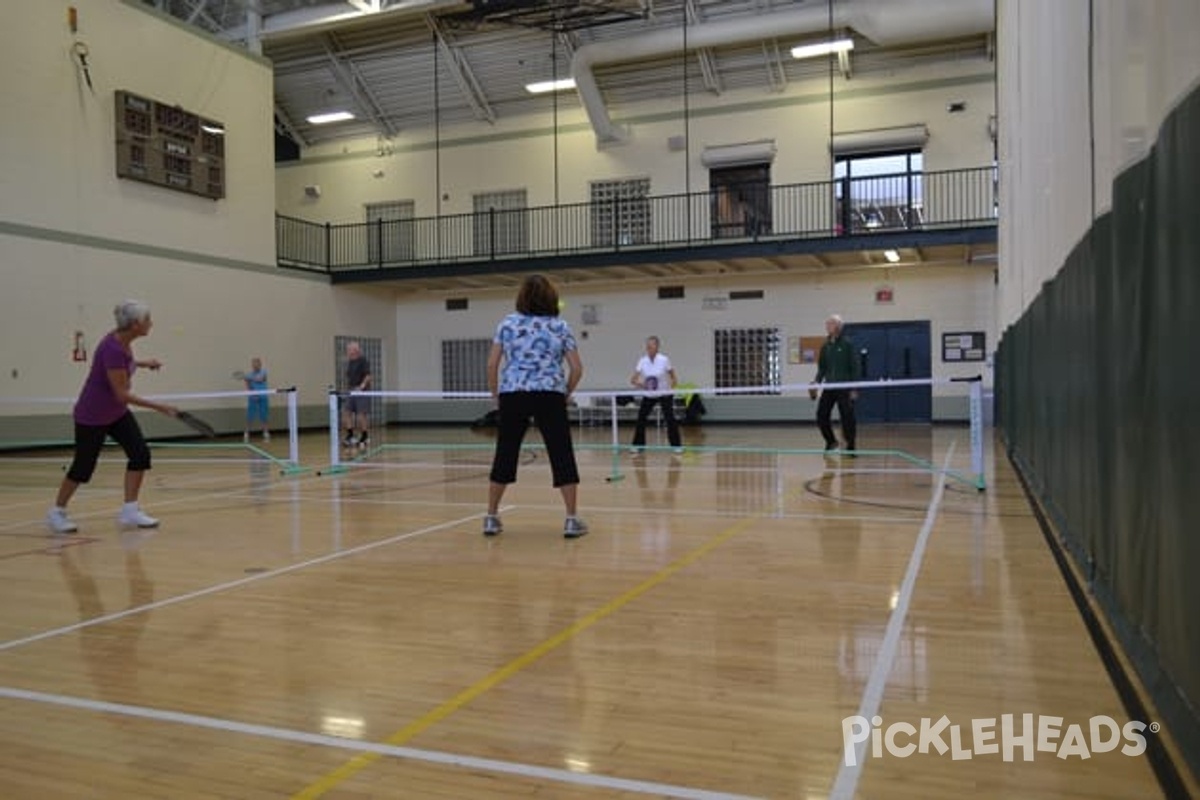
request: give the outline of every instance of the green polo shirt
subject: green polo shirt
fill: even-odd
[[[835,338],[829,337],[821,348],[818,360],[818,370],[815,381],[836,383],[857,381],[860,379],[859,360],[852,343],[842,336]]]

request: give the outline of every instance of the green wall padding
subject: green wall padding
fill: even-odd
[[[1113,185],[1113,208],[1095,224],[1017,322],[1004,333],[997,356],[997,421],[1011,454],[1053,522],[1065,548],[1076,561],[1119,640],[1196,775],[1200,772],[1200,459],[1200,295],[1200,90],[1196,90],[1166,119],[1151,155],[1120,175]]]

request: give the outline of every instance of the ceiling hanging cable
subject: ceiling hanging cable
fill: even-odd
[[[836,157],[834,153],[835,118],[834,103],[834,57],[828,57],[829,135],[828,151],[833,162],[830,175],[836,175]],[[839,216],[834,222],[834,231],[840,227],[848,234],[848,225],[842,224],[849,218],[846,210],[850,201],[849,196],[850,184],[848,171],[841,189],[841,208],[837,208],[835,203],[835,213]],[[833,41],[833,0],[827,0],[827,41]]]
[[[560,201],[559,192],[558,114],[558,91],[551,92],[552,98],[553,152],[554,205],[557,209]],[[551,58],[552,62],[552,80],[556,86],[558,82],[558,61],[557,56],[558,34],[558,27],[556,23],[551,30],[552,44]],[[555,226],[556,236],[557,237],[557,226]]]
[[[435,151],[435,251],[440,261],[441,255],[441,231],[442,201],[440,159],[440,115],[439,52],[437,31],[433,31],[431,38],[434,54],[433,67],[434,119]]]
[[[683,24],[683,91],[685,166],[684,173],[685,181],[684,192],[686,207],[686,221],[687,241],[691,243],[693,230],[693,220],[691,196],[692,189],[690,177],[690,113],[688,67],[688,5],[686,0],[682,8]]]

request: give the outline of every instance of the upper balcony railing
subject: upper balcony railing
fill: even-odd
[[[998,210],[995,167],[849,178],[825,182],[776,186],[745,184],[698,193],[652,197],[627,197],[597,202],[349,224],[321,224],[283,216],[277,216],[277,252],[279,265],[327,272],[514,259],[670,249],[771,241],[859,236],[885,232],[927,231],[996,225]]]

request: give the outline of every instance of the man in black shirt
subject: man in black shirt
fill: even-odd
[[[370,398],[350,395],[346,397],[343,409],[344,423],[347,429],[346,437],[344,441],[344,446],[366,448],[369,436],[369,424]],[[362,353],[359,342],[351,342],[347,345],[346,392],[370,391],[372,383],[369,361]],[[354,437],[356,426],[360,433],[359,438]]]

